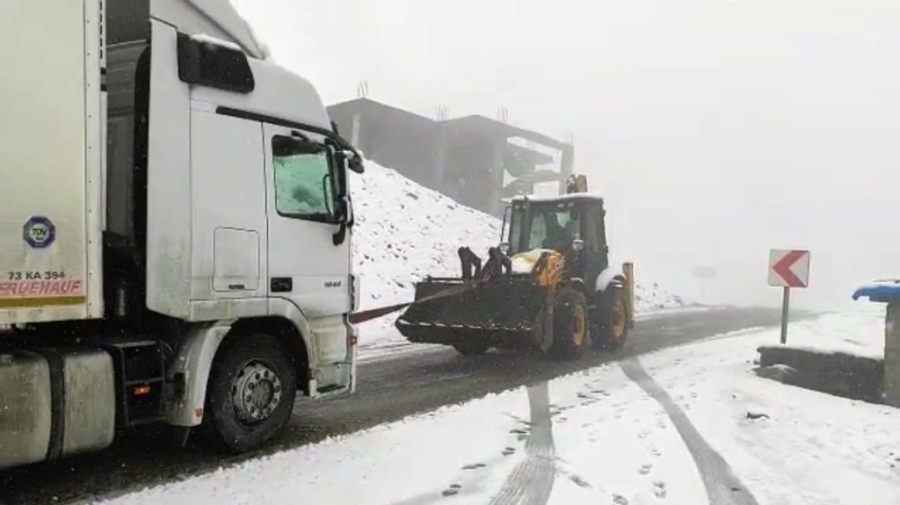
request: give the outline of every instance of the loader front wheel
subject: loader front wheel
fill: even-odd
[[[623,290],[617,287],[612,287],[603,294],[598,314],[597,333],[594,343],[595,347],[602,350],[614,350],[622,347],[628,338],[627,312]]]
[[[565,288],[558,294],[554,310],[553,344],[550,350],[551,354],[556,357],[575,360],[580,358],[586,349],[589,336],[589,330],[590,326],[587,301],[582,292],[569,288]]]

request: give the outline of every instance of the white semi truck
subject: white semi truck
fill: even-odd
[[[121,430],[143,423],[164,423],[188,429],[203,425],[230,451],[257,449],[288,423],[296,396],[316,398],[355,390],[355,331],[347,316],[356,308],[358,287],[351,270],[350,244],[353,221],[347,171],[363,172],[360,156],[337,132],[312,84],[271,62],[229,0],[5,0],[0,18],[0,334],[0,469],[108,447]]]

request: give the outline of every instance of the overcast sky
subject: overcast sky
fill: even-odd
[[[797,304],[825,309],[847,302],[855,284],[875,277],[900,275],[899,174],[900,152],[900,2],[865,0],[476,0],[233,0],[267,42],[276,61],[314,81],[327,104],[355,98],[358,82],[369,81],[369,97],[431,117],[439,104],[448,107],[451,117],[478,113],[494,118],[498,107],[507,106],[512,122],[560,138],[575,134],[575,168],[608,198],[611,248],[618,259],[635,259],[639,274],[695,294],[697,287],[689,278],[694,265],[718,266],[720,278],[707,288],[710,301],[780,304],[780,291],[765,286],[768,248],[807,248],[812,250],[811,287],[793,297]]]

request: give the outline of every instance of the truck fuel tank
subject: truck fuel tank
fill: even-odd
[[[33,463],[66,455],[103,449],[112,443],[115,431],[116,407],[115,382],[112,357],[103,350],[88,348],[33,348],[29,350],[4,348],[0,347],[0,412],[0,468]]]

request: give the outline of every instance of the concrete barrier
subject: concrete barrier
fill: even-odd
[[[878,403],[883,403],[884,360],[844,353],[788,346],[772,345],[757,348],[760,355],[758,375],[792,385],[848,398]]]

